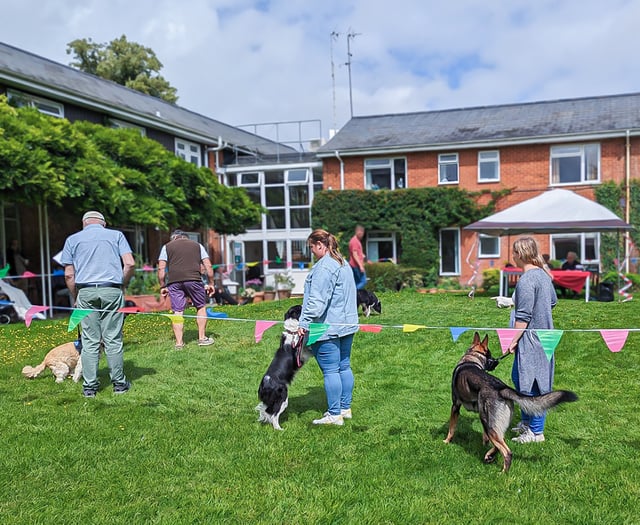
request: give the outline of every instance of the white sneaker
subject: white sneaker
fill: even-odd
[[[352,412],[350,408],[348,409],[342,409],[341,411],[341,415],[343,418],[344,419],[352,419]]]
[[[326,411],[321,419],[312,420],[314,425],[328,425],[328,424],[340,426],[344,424],[344,420],[342,415],[333,415]]]
[[[511,428],[511,431],[517,434],[521,434],[523,433],[529,428],[527,424],[521,421],[515,427]]]
[[[513,438],[512,437],[512,441],[523,444],[524,443],[540,442],[544,442],[545,440],[543,433],[536,434],[532,432],[530,428],[528,428],[517,437]]]

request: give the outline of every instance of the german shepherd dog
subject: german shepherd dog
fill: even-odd
[[[541,415],[547,410],[561,403],[574,401],[578,399],[574,392],[560,390],[537,396],[528,396],[520,394],[497,378],[486,372],[495,369],[499,361],[491,356],[488,346],[488,335],[480,343],[480,335],[476,332],[471,346],[459,361],[453,372],[452,379],[452,405],[448,431],[445,443],[450,443],[454,435],[461,405],[470,411],[478,412],[483,428],[483,443],[491,442],[493,446],[484,456],[484,463],[492,463],[498,451],[503,455],[503,472],[508,472],[511,464],[512,454],[504,439],[504,435],[511,422],[515,401],[525,412],[535,415]]]
[[[261,402],[255,408],[260,414],[257,421],[271,424],[275,430],[284,430],[280,427],[279,420],[280,416],[288,406],[288,388],[297,372],[304,364],[310,356],[297,332],[299,319],[302,308],[300,304],[290,308],[285,314],[285,325],[281,338],[280,345],[259,385],[258,396]]]

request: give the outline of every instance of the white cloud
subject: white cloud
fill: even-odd
[[[636,22],[640,17],[640,4],[631,0],[611,0],[605,4],[597,0],[500,0],[482,3],[472,0],[441,2],[433,0],[327,0],[321,3],[301,0],[134,0],[50,0],[46,2],[24,0],[5,4],[0,24],[3,42],[67,64],[66,44],[77,38],[91,37],[95,42],[106,42],[122,35],[153,49],[164,66],[162,73],[178,90],[181,106],[231,124],[320,118],[325,137],[336,119],[339,126],[349,119],[349,99],[346,34],[350,31],[359,34],[351,40],[353,101],[355,115],[412,111],[620,93],[638,90],[640,74],[634,66]],[[335,91],[331,79],[331,31],[341,33],[333,43]]]

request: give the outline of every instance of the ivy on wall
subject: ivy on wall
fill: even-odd
[[[351,190],[337,191],[325,190],[315,195],[312,207],[312,227],[325,229],[337,236],[343,253],[348,253],[348,242],[353,234],[356,225],[361,224],[368,231],[373,230],[396,233],[402,247],[399,256],[401,264],[427,270],[439,266],[439,230],[446,227],[463,227],[495,211],[495,206],[499,199],[511,191],[507,190],[496,192],[472,192],[450,187],[431,187],[399,190]],[[487,205],[480,205],[477,201],[480,196],[489,194]]]
[[[612,181],[608,181],[595,188],[596,201],[610,210],[621,218],[625,219],[626,187],[623,183],[619,185]],[[604,271],[617,268],[614,261],[620,253],[621,258],[624,253],[623,236],[615,234],[604,234],[600,235],[600,250],[601,264]],[[640,246],[640,233],[638,229],[640,225],[640,181],[636,179],[630,181],[630,204],[629,223],[637,229],[630,232],[632,241],[636,246]]]

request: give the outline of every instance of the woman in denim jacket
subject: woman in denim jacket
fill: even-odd
[[[354,379],[350,364],[351,350],[354,334],[358,329],[358,319],[355,282],[351,268],[339,252],[337,242],[333,235],[319,228],[312,232],[307,241],[314,256],[317,260],[305,280],[303,305],[300,320],[300,334],[304,336],[308,332],[310,323],[323,323],[329,325],[328,330],[310,347],[323,373],[328,407],[322,418],[314,420],[312,424],[324,424],[343,425],[344,419],[351,419],[351,404]]]

